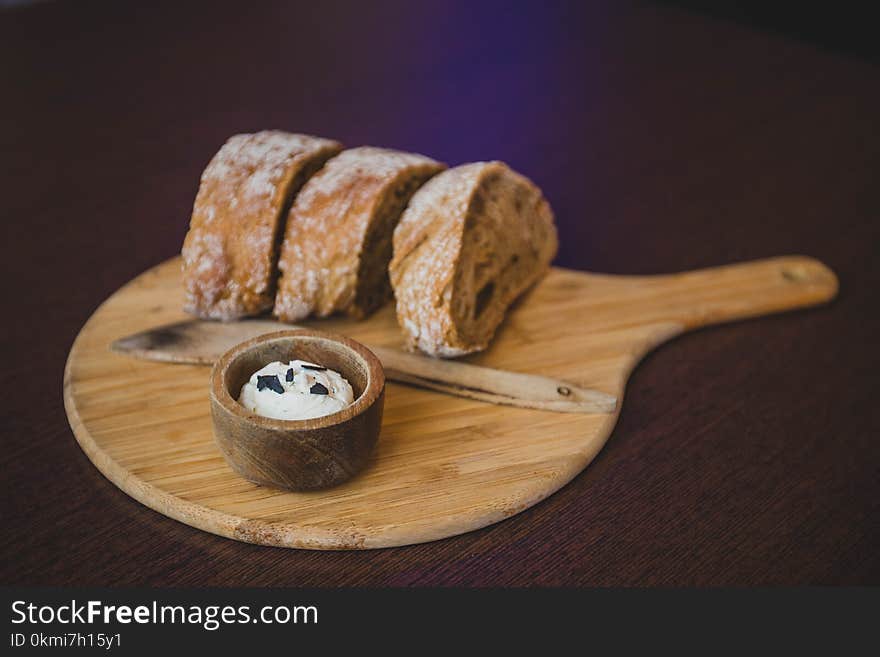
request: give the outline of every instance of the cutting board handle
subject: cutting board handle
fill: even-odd
[[[630,299],[642,316],[676,322],[689,329],[821,304],[835,298],[838,288],[838,279],[832,270],[818,260],[804,256],[784,256],[669,275],[629,278],[635,298]]]

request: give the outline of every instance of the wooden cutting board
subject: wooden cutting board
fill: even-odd
[[[81,448],[108,479],[140,502],[172,518],[213,533],[251,543],[313,549],[377,548],[430,541],[477,529],[521,512],[559,489],[579,473],[606,443],[623,405],[624,387],[632,369],[649,350],[691,328],[817,304],[835,297],[838,282],[832,271],[813,259],[793,256],[673,275],[634,277],[597,275],[556,268],[514,308],[488,352],[469,358],[471,362],[515,371],[549,375],[616,395],[621,402],[613,414],[571,414],[498,406],[391,383],[387,387],[383,428],[373,461],[363,473],[339,487],[319,492],[293,493],[261,487],[238,477],[225,462],[213,441],[208,394],[210,367],[145,362],[109,350],[110,343],[126,335],[183,319],[179,259],[171,259],[136,278],[105,301],[84,326],[69,353],[64,382],[64,399],[70,423]],[[342,333],[373,346],[398,346],[402,343],[391,304],[365,322],[337,319],[309,322],[309,326]]]

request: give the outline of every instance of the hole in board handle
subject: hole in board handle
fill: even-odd
[[[784,279],[791,282],[806,282],[809,278],[809,273],[804,267],[796,266],[783,268],[780,273]]]

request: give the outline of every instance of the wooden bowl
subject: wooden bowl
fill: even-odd
[[[284,330],[263,335],[237,345],[225,353],[214,365],[211,377],[211,407],[215,438],[227,461],[238,474],[255,483],[292,490],[308,490],[333,486],[351,478],[365,467],[379,436],[384,402],[385,377],[381,362],[367,348],[351,339],[324,332],[305,330]],[[352,385],[355,401],[350,406],[327,416],[303,420],[281,420],[263,417],[251,412],[237,401],[242,386],[254,372],[273,361],[287,362],[293,359],[310,361],[339,372]]]

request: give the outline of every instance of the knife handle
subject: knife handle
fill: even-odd
[[[599,391],[581,388],[565,381],[542,376],[505,371],[466,363],[430,358],[388,348],[370,347],[382,363],[388,379],[458,396],[492,403],[559,412],[594,413],[611,413],[617,409],[617,398]]]

